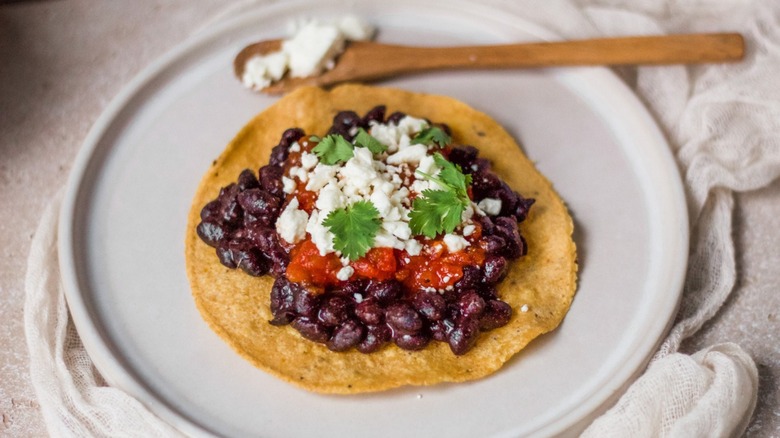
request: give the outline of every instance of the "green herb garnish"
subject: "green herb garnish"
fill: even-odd
[[[421,131],[412,139],[411,144],[426,144],[435,143],[440,147],[444,147],[450,144],[452,140],[450,136],[442,129],[436,126],[432,126]]]
[[[355,145],[369,149],[373,154],[379,154],[384,152],[387,150],[387,146],[384,145],[362,128],[359,128],[358,132],[355,138]]]
[[[312,150],[324,164],[331,165],[347,161],[354,156],[354,146],[364,147],[370,150],[374,154],[378,154],[385,151],[387,147],[372,136],[362,128],[359,128],[354,145],[339,134],[332,134],[320,139],[316,136],[312,136],[308,139],[319,142]]]
[[[340,162],[347,162],[353,155],[354,146],[342,136],[337,134],[332,134],[323,138],[312,150],[319,158],[321,162],[327,165],[333,165]]]
[[[332,211],[323,222],[324,226],[328,227],[334,235],[334,248],[353,261],[358,259],[367,253],[373,246],[375,237],[381,226],[381,220],[378,211],[370,201],[358,201],[344,208]]]
[[[468,195],[468,186],[472,181],[471,175],[464,174],[459,166],[446,160],[440,153],[435,153],[434,160],[441,169],[435,177],[422,172],[415,173],[437,183],[443,188],[438,190],[429,189],[422,192],[420,197],[415,198],[409,215],[410,219],[409,225],[413,233],[423,235],[429,238],[433,238],[440,233],[451,233],[461,222],[461,216],[470,203],[470,199]]]

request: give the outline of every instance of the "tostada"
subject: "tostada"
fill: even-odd
[[[571,216],[548,180],[537,171],[510,135],[491,117],[449,97],[359,85],[343,85],[328,91],[313,87],[299,88],[256,116],[236,136],[204,176],[194,198],[188,222],[185,251],[187,271],[196,305],[208,325],[242,356],[260,368],[301,387],[323,393],[359,393],[409,385],[421,385],[477,379],[494,372],[534,338],[557,327],[571,305],[576,287],[576,254]]]

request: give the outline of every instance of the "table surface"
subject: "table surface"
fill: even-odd
[[[98,2],[87,0],[37,1],[0,4],[0,184],[0,240],[3,244],[0,268],[0,374],[0,436],[42,436],[46,430],[28,374],[29,362],[23,327],[24,277],[29,247],[35,228],[47,202],[65,182],[74,158],[88,130],[111,99],[141,69],[208,22],[227,6],[220,0],[176,0],[137,2]],[[734,227],[739,283],[724,307],[698,334],[683,345],[683,352],[693,352],[712,344],[727,341],[739,343],[758,364],[760,383],[758,406],[745,435],[753,437],[768,437],[780,434],[780,268],[780,180],[762,190],[737,195]]]

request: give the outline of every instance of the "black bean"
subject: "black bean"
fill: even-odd
[[[375,299],[372,298],[368,298],[357,304],[355,308],[355,314],[363,323],[370,325],[379,325],[383,320],[383,314],[384,312]]]
[[[292,327],[299,331],[303,337],[312,341],[320,343],[324,343],[328,342],[331,334],[331,329],[318,322],[315,320],[304,317],[300,317],[291,322]]]
[[[237,184],[240,191],[244,191],[250,189],[259,187],[259,182],[253,171],[249,169],[245,169],[239,175]]]
[[[359,323],[353,320],[347,320],[333,330],[332,335],[326,346],[331,350],[339,352],[348,350],[353,347],[357,346],[363,338],[365,333],[365,327]]]
[[[480,242],[480,246],[486,251],[486,253],[494,255],[503,253],[506,242],[503,237],[495,235],[488,235],[483,237]]]
[[[494,234],[495,230],[495,225],[492,219],[488,216],[482,216],[477,219],[482,228],[482,236],[489,236]]]
[[[493,173],[488,171],[484,172],[477,171],[472,173],[472,191],[476,202],[488,197],[492,197],[495,193],[495,191],[501,187],[501,180]]]
[[[332,291],[336,294],[342,295],[350,299],[354,299],[354,295],[357,294],[364,295],[367,282],[365,279],[356,278],[352,278],[347,282],[343,283],[339,288]]]
[[[289,263],[289,254],[279,247],[275,247],[269,252],[264,253],[268,257],[272,264],[271,271],[276,277],[282,276],[285,274],[287,267]]]
[[[389,327],[396,333],[412,334],[417,333],[423,328],[423,321],[420,315],[411,305],[402,302],[392,305],[386,309],[385,318]]]
[[[215,199],[206,204],[200,212],[200,216],[201,220],[210,220],[208,219],[218,220],[221,212],[221,204],[219,200]]]
[[[487,301],[490,300],[497,299],[498,295],[497,291],[495,286],[491,285],[481,284],[476,290],[483,299]]]
[[[281,199],[285,197],[282,180],[283,168],[276,166],[267,165],[260,168],[260,183],[262,188],[276,197]]]
[[[281,140],[279,144],[286,148],[288,148],[293,144],[305,136],[305,132],[299,128],[290,128],[285,131],[282,136]]]
[[[481,268],[479,266],[471,265],[467,265],[463,267],[463,272],[462,276],[454,285],[454,289],[457,291],[461,291],[467,289],[476,287],[482,280],[482,276],[483,276]]]
[[[450,332],[448,336],[448,341],[451,351],[456,355],[462,355],[469,351],[475,344],[479,333],[479,325],[478,320],[471,318],[463,318],[456,323],[454,327]]]
[[[315,295],[309,292],[305,288],[301,288],[296,291],[294,298],[294,307],[296,314],[312,318],[316,316],[320,307],[321,295]]]
[[[197,227],[196,231],[201,240],[210,246],[216,247],[228,237],[228,228],[217,222],[210,219],[202,221]]]
[[[402,290],[401,284],[393,279],[385,282],[371,282],[366,288],[366,293],[370,296],[374,297],[381,305],[386,305],[396,300],[401,296]]]
[[[384,123],[384,120],[386,109],[385,105],[380,105],[375,107],[366,113],[363,118],[363,125],[369,126],[369,122],[373,121],[379,123]]]
[[[446,315],[447,305],[445,300],[438,292],[418,292],[413,299],[413,304],[417,311],[430,321],[438,321],[443,319]]]
[[[489,255],[485,258],[484,269],[483,282],[489,285],[494,285],[504,279],[508,271],[508,264],[506,259],[503,256]]]
[[[234,269],[237,267],[236,261],[233,258],[233,253],[230,249],[226,240],[216,248],[216,253],[221,264],[229,268]]]
[[[406,114],[402,112],[396,111],[391,114],[387,119],[387,124],[392,123],[397,125],[400,121],[402,119],[407,116],[406,115]]]
[[[451,332],[454,327],[454,322],[450,319],[444,319],[444,320],[432,322],[430,327],[430,331],[433,339],[442,342],[448,342],[449,333]]]
[[[341,111],[334,117],[332,126],[328,132],[328,134],[336,134],[341,135],[350,141],[354,138],[351,133],[354,128],[363,127],[363,120],[353,111]]]
[[[237,260],[234,254],[234,259],[239,267],[246,273],[252,276],[262,276],[268,273],[272,263],[258,250],[255,248],[243,248],[239,250],[239,256]]]
[[[285,277],[277,277],[275,280],[270,293],[270,309],[273,314],[284,311],[294,311],[295,303],[295,296],[300,288],[300,286],[294,283],[289,282]]]
[[[254,216],[261,223],[269,226],[275,224],[277,218],[279,214],[280,207],[280,203],[279,199],[270,193],[255,187],[254,189],[249,189],[239,194],[236,198],[246,214]]]
[[[486,304],[485,311],[480,319],[480,329],[485,331],[494,329],[506,325],[511,318],[512,312],[512,308],[505,302],[498,300],[489,300]]]
[[[431,339],[430,335],[423,333],[419,333],[415,334],[400,334],[394,337],[395,344],[400,348],[411,351],[417,351],[422,349],[427,346]]]
[[[378,350],[385,342],[381,341],[380,339],[370,332],[367,332],[363,340],[355,348],[362,353],[367,354],[372,353]]]
[[[324,324],[328,326],[337,326],[346,321],[350,313],[350,306],[347,300],[340,296],[330,296],[325,298],[319,310],[318,319]]]
[[[518,195],[519,200],[516,208],[514,212],[512,212],[517,219],[518,223],[524,221],[527,217],[528,214],[531,207],[535,202],[535,198],[523,198],[522,196]]]
[[[231,199],[228,199],[222,202],[221,215],[220,219],[225,223],[233,226],[237,226],[241,223],[243,216],[243,211],[240,205],[237,201],[235,197]]]
[[[478,318],[483,312],[485,308],[485,301],[476,291],[470,291],[463,294],[458,301],[458,308],[461,316],[468,318]]]
[[[510,259],[514,259],[520,257],[523,251],[522,244],[517,224],[517,220],[513,217],[504,217],[503,216],[495,218],[496,229],[494,234],[501,236],[506,242],[503,253],[505,255]]]
[[[452,162],[458,165],[463,169],[464,173],[473,173],[471,166],[476,158],[479,150],[472,146],[460,146],[451,149],[448,159]]]

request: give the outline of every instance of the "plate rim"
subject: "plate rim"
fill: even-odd
[[[276,10],[297,10],[303,5],[317,2],[314,0],[302,0],[261,5],[241,16],[222,18],[190,36],[141,70],[109,103],[95,122],[85,138],[75,160],[68,178],[59,216],[58,233],[58,254],[61,279],[71,315],[83,344],[95,365],[107,382],[124,390],[141,401],[149,410],[182,432],[192,435],[219,435],[216,431],[181,412],[159,397],[131,367],[114,354],[112,343],[96,321],[82,291],[77,262],[76,223],[76,210],[90,176],[88,172],[98,153],[104,151],[99,146],[117,118],[143,89],[151,85],[153,81],[191,53],[203,49],[225,32],[246,23],[258,20]],[[658,336],[652,336],[653,341],[640,343],[627,358],[638,366],[623,366],[615,379],[623,382],[620,388],[602,388],[589,401],[532,431],[532,435],[550,435],[562,433],[592,420],[588,415],[583,416],[582,412],[593,414],[614,401],[643,369],[672,325],[682,296],[682,287],[686,271],[689,241],[688,216],[682,180],[670,147],[658,124],[636,94],[611,70],[605,67],[590,67],[590,74],[603,79],[609,78],[620,98],[638,109],[642,124],[653,133],[659,146],[655,152],[672,184],[666,184],[667,197],[676,199],[679,220],[676,239],[678,246],[666,264],[674,266],[673,274],[668,283],[675,292],[673,300],[665,300],[668,318],[653,327]],[[517,28],[542,40],[554,38],[554,34],[514,12],[490,4],[491,12],[510,14]],[[438,3],[450,5],[457,4],[459,11],[463,8],[486,7],[475,2],[458,0]],[[640,348],[650,353],[637,353]]]

